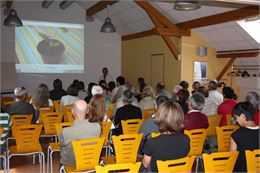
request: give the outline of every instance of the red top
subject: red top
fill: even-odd
[[[255,116],[255,120],[254,118],[255,125],[259,126],[259,118],[260,114],[259,110],[257,110]]]
[[[222,115],[222,120],[221,118],[220,126],[226,126],[227,124],[226,114],[232,114],[232,111],[234,107],[237,103],[235,100],[231,99],[228,99],[226,100],[218,106],[218,108],[217,113]]]
[[[204,128],[202,129],[207,129],[209,125],[208,122],[207,116],[199,111],[191,111],[189,112],[184,117],[184,130],[190,130]]]

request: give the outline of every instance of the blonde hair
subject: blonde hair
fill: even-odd
[[[106,115],[105,104],[105,97],[101,94],[97,94],[93,96],[90,101],[89,106],[89,111],[87,117],[87,119],[91,122],[95,122],[102,123],[105,113]]]
[[[49,93],[48,86],[44,84],[40,84],[36,89],[36,92],[32,98],[31,104],[37,109],[47,107],[49,106],[49,100],[48,102],[49,97]]]
[[[159,125],[159,129],[161,133],[166,132],[175,133],[179,132],[183,129],[184,125],[184,114],[180,105],[176,102],[174,102],[170,100],[163,102],[159,107],[157,114],[156,112],[155,122]]]
[[[149,96],[150,96],[154,98],[154,94],[155,96],[153,88],[150,86],[146,86],[143,90],[142,94],[142,98]]]

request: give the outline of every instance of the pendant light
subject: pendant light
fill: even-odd
[[[116,30],[113,24],[112,23],[111,18],[109,16],[109,5],[107,5],[107,16],[104,23],[101,28],[100,32],[107,33],[111,33],[116,32]]]
[[[23,26],[21,19],[18,17],[17,12],[13,9],[11,9],[8,15],[4,21],[4,25],[10,27],[18,27]]]
[[[175,0],[174,9],[177,10],[187,11],[194,10],[201,8],[201,5],[199,0]]]

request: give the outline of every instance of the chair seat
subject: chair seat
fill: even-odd
[[[72,166],[64,165],[64,170],[65,168],[66,172],[76,172],[76,167]]]
[[[115,164],[116,162],[116,157],[114,156],[110,156],[108,157],[101,157],[101,161],[102,159],[104,161],[106,165],[111,164]]]
[[[51,150],[58,151],[60,151],[60,147],[58,142],[52,142],[50,143],[49,143]]]
[[[32,147],[28,147],[26,150],[25,148],[23,152],[19,152],[17,151],[17,147],[15,146],[11,146],[9,147],[10,153],[11,154],[23,154],[37,152],[42,152],[42,148],[40,144],[37,145],[39,146]]]

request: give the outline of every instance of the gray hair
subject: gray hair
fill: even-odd
[[[259,109],[259,100],[260,102],[259,98],[259,94],[255,92],[248,92],[246,98],[247,101],[251,103],[253,104],[251,105],[253,105],[255,109]]]
[[[123,101],[129,104],[133,102],[134,98],[134,96],[133,92],[132,92],[129,90],[125,90],[123,93]]]
[[[190,101],[189,99],[192,108],[194,109],[192,110],[197,110],[201,111],[203,109],[205,102],[205,98],[202,94],[198,93],[194,93],[190,98]]]
[[[213,81],[210,81],[208,85],[211,90],[217,90],[218,86],[218,84],[216,80],[211,80]]]
[[[26,91],[25,87],[18,87],[14,89],[14,93],[15,97],[20,98],[25,97],[27,95],[27,91]]]

